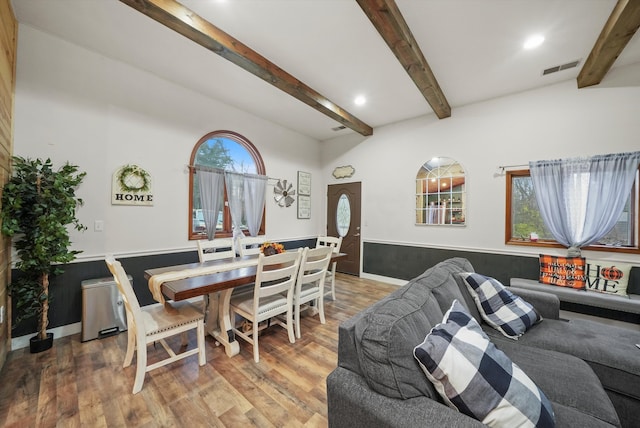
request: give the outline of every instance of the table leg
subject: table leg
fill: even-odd
[[[239,345],[235,338],[232,329],[232,325],[229,312],[229,303],[233,289],[229,289],[216,293],[212,293],[208,295],[207,316],[206,326],[207,332],[213,336],[217,341],[225,347],[226,354],[230,357],[239,354]]]

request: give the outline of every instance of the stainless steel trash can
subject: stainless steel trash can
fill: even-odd
[[[82,313],[82,342],[94,339],[107,337],[121,332],[127,330],[127,324],[125,306],[113,277],[86,280],[81,282],[83,306]],[[128,276],[129,280],[132,281],[132,277]]]

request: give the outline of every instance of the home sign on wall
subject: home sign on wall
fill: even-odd
[[[136,165],[131,165],[127,164],[115,171],[112,178],[112,205],[136,205],[149,206],[153,205],[152,183],[150,174],[140,167]]]

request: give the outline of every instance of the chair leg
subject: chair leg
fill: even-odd
[[[296,338],[300,339],[301,338],[300,317],[300,305],[301,304],[297,303],[294,305],[295,309],[294,317],[295,327],[295,332]],[[295,342],[290,342],[293,343]]]
[[[335,293],[335,272],[331,277],[331,298],[334,302],[336,300]]]
[[[206,363],[205,340],[204,325],[204,321],[200,320],[197,324],[197,332],[196,330],[197,338],[197,344],[199,351],[199,365],[203,367]]]
[[[318,309],[319,313],[319,317],[322,325],[326,323],[324,312],[324,300],[323,296],[320,296],[317,300]]]
[[[143,345],[138,346],[137,352],[136,371],[135,379],[133,389],[133,394],[140,392],[142,388],[146,372],[147,358],[147,351],[146,344],[141,344]]]
[[[332,264],[331,275],[330,279],[331,281],[331,298],[334,302],[336,300],[335,293],[335,273],[337,261]]]
[[[286,326],[289,338],[290,343],[295,343],[294,328],[293,321],[293,315],[291,310],[286,311]],[[300,338],[299,324],[295,324],[297,325],[297,330],[298,338]]]
[[[258,323],[254,321],[252,323],[252,331],[251,335],[253,340],[253,350],[255,364],[259,362],[259,357],[258,338],[259,334],[258,333]]]
[[[127,348],[124,361],[123,368],[129,367],[131,364],[133,359],[133,355],[136,347],[136,336],[135,329],[131,323],[129,326],[127,333],[128,340],[127,343]]]

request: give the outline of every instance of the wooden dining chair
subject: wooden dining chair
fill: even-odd
[[[111,257],[107,257],[105,261],[122,295],[126,310],[128,325],[128,341],[123,368],[130,367],[135,350],[137,355],[136,364],[136,374],[132,394],[138,393],[142,388],[146,372],[150,371],[181,359],[198,354],[200,366],[204,366],[206,362],[204,327],[204,314],[188,301],[172,302],[173,311],[169,312],[161,305],[140,306],[131,284],[120,262]],[[180,334],[182,335],[182,348],[186,348],[186,333],[191,329],[196,329],[197,347],[177,354],[166,343],[165,338]],[[147,345],[158,341],[169,355],[169,357],[149,365],[147,355]]]
[[[342,237],[321,236],[317,238],[316,247],[327,246],[331,247],[333,249],[333,253],[339,253],[340,251],[342,241]],[[335,300],[335,275],[337,262],[332,262],[330,268],[327,272],[326,279],[327,282],[330,282],[330,288],[325,289],[325,294],[330,294],[332,300]]]
[[[254,362],[259,363],[259,351],[258,342],[259,332],[271,324],[276,324],[286,329],[291,343],[295,343],[293,319],[293,294],[303,249],[299,249],[269,256],[259,253],[255,284],[253,293],[244,293],[231,297],[229,310],[231,320],[236,320],[236,314],[247,320],[250,325],[250,330],[245,332],[234,326],[233,331],[235,335],[253,345]],[[262,322],[270,320],[267,324]]]
[[[260,246],[264,243],[268,241],[266,236],[262,235],[262,236],[251,237],[249,236],[241,236],[238,240],[238,254],[241,256],[260,254]]]
[[[198,254],[200,263],[210,260],[217,260],[226,258],[235,257],[236,255],[235,241],[231,238],[215,238],[212,240],[197,240]]]
[[[325,324],[324,305],[324,294],[325,280],[331,257],[332,251],[331,247],[322,246],[313,249],[305,248],[303,252],[295,288],[294,299],[294,317],[296,334],[296,338],[301,338],[300,317],[300,312],[310,308],[310,302],[316,302],[315,307],[318,311],[321,324]]]

